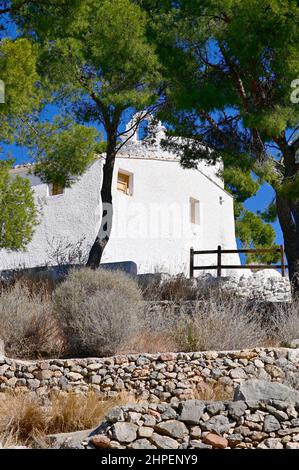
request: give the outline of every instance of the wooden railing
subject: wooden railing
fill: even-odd
[[[203,270],[217,270],[217,277],[221,277],[222,269],[274,269],[281,269],[281,273],[284,278],[286,274],[286,270],[288,267],[285,263],[285,252],[283,244],[276,248],[254,249],[240,249],[230,250],[224,249],[219,245],[216,250],[202,250],[198,251],[193,248],[190,249],[190,278],[194,278],[194,271]],[[280,253],[281,257],[281,265],[274,264],[270,265],[268,264],[252,265],[222,265],[222,254],[236,254],[246,254],[253,253],[251,254],[274,253]],[[194,264],[194,259],[196,255],[204,255],[206,254],[213,254],[217,255],[217,264],[210,266],[198,266]]]

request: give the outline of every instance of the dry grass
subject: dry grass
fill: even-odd
[[[298,300],[286,305],[277,305],[273,313],[269,323],[269,330],[271,326],[271,332],[273,337],[277,339],[280,344],[284,346],[289,346],[292,340],[299,338],[299,298]]]
[[[145,283],[141,287],[144,300],[153,301],[168,301],[172,302],[191,301],[204,300],[216,295],[221,291],[216,286],[212,286],[204,283],[200,283],[195,279],[191,280],[182,275],[178,275],[162,281],[156,278]]]
[[[88,429],[95,427],[104,419],[106,413],[115,406],[134,402],[134,398],[130,394],[123,393],[112,399],[103,399],[92,390],[85,394],[71,393],[66,393],[52,394],[45,403],[36,394],[22,393],[7,394],[1,401],[0,406],[0,441],[6,446],[18,444],[33,445],[36,441],[40,443],[45,442],[45,438],[47,434],[70,432]]]
[[[135,354],[140,353],[147,353],[151,354],[167,352],[171,351],[176,352],[178,349],[178,344],[169,332],[161,331],[163,332],[155,331],[149,332],[148,330],[144,330],[139,332],[133,337],[129,339],[126,345],[124,345],[122,349],[119,349],[118,354],[127,354],[131,353]]]
[[[191,316],[183,314],[176,327],[175,333],[178,343],[183,351],[227,350],[247,348],[261,346],[264,344],[268,337],[266,329],[262,327],[261,317],[258,310],[258,305],[249,304],[235,297],[217,295],[205,301],[195,310]]]
[[[214,383],[207,383],[203,381],[198,383],[194,392],[194,398],[199,400],[208,401],[228,401],[233,400],[234,390],[233,386],[229,386],[218,382]]]

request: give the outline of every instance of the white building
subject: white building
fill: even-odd
[[[219,244],[225,249],[235,249],[236,246],[232,196],[225,191],[223,182],[218,175],[219,165],[209,166],[202,162],[198,165],[198,169],[188,170],[182,168],[176,155],[161,149],[158,136],[155,144],[149,147],[136,138],[131,139],[121,150],[116,160],[113,187],[114,215],[111,237],[103,256],[103,263],[130,261],[136,262],[138,273],[167,272],[174,274],[183,272],[188,274],[190,248],[197,250],[215,250]],[[100,224],[101,210],[100,193],[103,157],[98,157],[79,180],[74,182],[73,187],[62,190],[43,183],[35,176],[28,174],[28,167],[15,168],[13,172],[30,179],[40,211],[40,221],[32,241],[25,252],[14,252],[0,251],[0,270],[49,265],[66,262],[82,261],[77,256],[78,247],[87,253],[95,238]],[[196,256],[196,264],[215,265],[217,260],[215,255]],[[238,255],[227,255],[222,257],[225,264],[241,264]]]

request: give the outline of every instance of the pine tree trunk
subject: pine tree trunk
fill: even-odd
[[[286,254],[288,264],[290,281],[292,285],[292,291],[294,296],[299,296],[299,203],[285,199],[278,195],[276,195],[276,204],[278,217],[283,234]]]
[[[87,266],[93,269],[97,269],[100,265],[103,253],[109,241],[112,227],[113,212],[112,189],[113,171],[114,169],[115,157],[116,139],[112,139],[108,146],[105,162],[103,166],[103,179],[101,191],[102,209],[102,215],[100,228],[96,238],[90,251],[87,263]]]

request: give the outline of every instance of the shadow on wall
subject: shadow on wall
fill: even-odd
[[[78,264],[64,264],[66,265],[47,266],[43,266],[31,268],[20,269],[10,270],[6,270],[0,271],[0,279],[5,281],[15,277],[21,274],[27,277],[32,277],[37,276],[41,279],[43,277],[54,281],[58,281],[64,279],[72,269],[79,269],[85,266]],[[137,264],[131,261],[125,261],[127,262],[106,263],[100,264],[100,269],[106,269],[112,271],[121,271],[131,276],[137,276]]]

